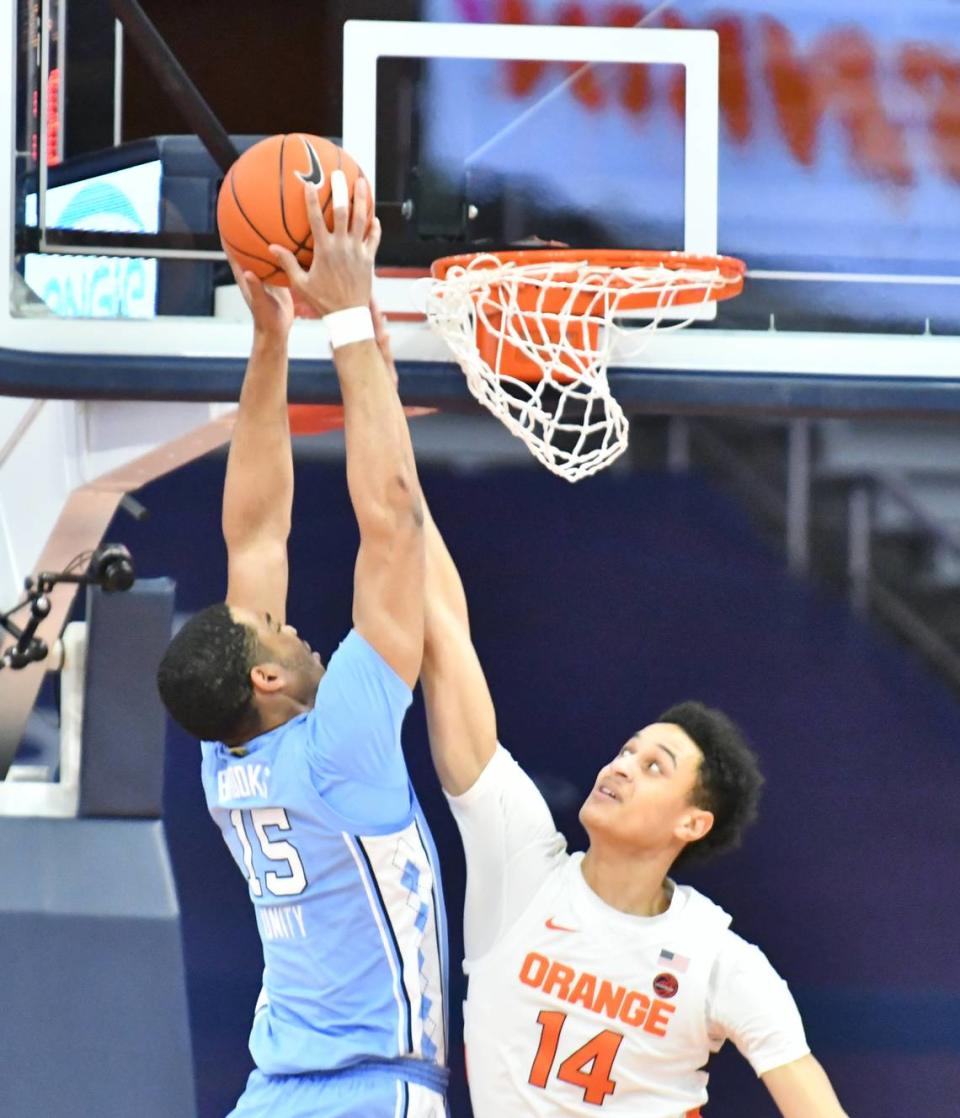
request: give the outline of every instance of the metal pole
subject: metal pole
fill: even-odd
[[[239,154],[225,129],[154,25],[136,0],[110,0],[111,7],[130,42],[139,52],[142,59],[152,72],[159,86],[194,131],[217,165],[225,172],[237,158]]]
[[[38,226],[42,247],[46,228],[46,210],[48,179],[48,162],[47,133],[49,125],[48,109],[49,71],[49,25],[50,19],[49,0],[42,0],[40,16],[40,71],[38,117],[38,146],[37,150],[38,166]]]
[[[866,484],[860,483],[850,491],[848,503],[848,570],[850,603],[853,610],[859,615],[867,615],[870,603],[871,532],[870,519],[870,490]]]
[[[120,146],[122,142],[123,128],[123,85],[124,47],[123,26],[120,21],[115,19],[114,24],[115,31],[114,46],[114,97],[113,138],[114,146]]]
[[[805,575],[809,568],[810,455],[810,422],[807,418],[790,421],[788,432],[787,493],[786,525],[787,529],[787,549],[789,568],[793,574]]]

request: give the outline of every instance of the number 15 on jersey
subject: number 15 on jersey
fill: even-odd
[[[300,895],[307,888],[307,879],[299,852],[291,842],[275,837],[275,832],[290,832],[291,826],[285,809],[277,807],[235,810],[230,810],[230,820],[241,847],[245,873],[252,897],[264,896],[264,891],[275,897],[288,897]],[[254,851],[249,833],[252,832],[260,852],[270,868],[261,865],[259,871],[254,865]]]

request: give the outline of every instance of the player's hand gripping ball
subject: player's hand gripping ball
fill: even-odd
[[[356,180],[364,175],[355,161],[342,149],[322,137],[303,133],[291,133],[271,137],[258,142],[241,155],[228,172],[219,193],[217,212],[218,227],[225,251],[241,269],[252,272],[266,283],[288,287],[289,279],[268,250],[272,243],[288,248],[305,270],[309,269],[313,253],[313,240],[306,208],[303,184],[308,181],[318,186],[318,197],[327,226],[333,228],[331,173],[339,168],[345,173],[351,204]],[[367,232],[373,219],[373,208],[371,199]]]

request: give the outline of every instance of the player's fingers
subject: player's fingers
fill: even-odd
[[[329,233],[323,214],[318,195],[318,187],[311,183],[305,181],[304,186],[307,214],[312,234],[316,243],[322,243]]]
[[[342,170],[338,169],[331,173],[331,190],[333,213],[333,231],[335,235],[345,233],[348,228],[348,216],[350,204],[349,190],[345,174]]]
[[[243,274],[246,285],[251,298],[255,302],[263,299],[265,294],[263,281],[253,272],[245,271]]]
[[[293,293],[293,307],[295,316],[299,318],[310,319],[317,319],[322,317],[317,310],[297,293]]]
[[[268,310],[277,300],[277,293],[283,291],[289,298],[289,293],[286,288],[279,288],[267,284],[253,273],[246,273],[249,293],[249,305],[255,316]]]
[[[374,217],[371,223],[370,229],[364,242],[366,248],[371,259],[375,258],[378,249],[382,234],[382,227],[378,218]]]
[[[239,287],[242,284],[243,270],[228,252],[227,255],[227,261],[236,282]]]
[[[281,246],[270,244],[269,251],[287,276],[291,286],[298,289],[301,285],[305,274],[293,253]]]
[[[249,287],[245,275],[254,273],[246,273],[228,253],[227,260],[237,285],[246,300],[249,301]]]
[[[293,308],[293,301],[291,288],[287,286],[263,282],[264,295],[272,300],[283,309]]]
[[[350,232],[352,236],[362,239],[365,231],[369,206],[369,191],[367,182],[363,176],[359,176],[355,182],[354,189],[352,217],[350,223]]]

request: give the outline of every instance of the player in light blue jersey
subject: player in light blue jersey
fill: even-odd
[[[223,528],[228,554],[227,600],[194,616],[173,639],[159,670],[158,683],[168,710],[184,728],[202,739],[202,776],[207,805],[248,885],[264,949],[263,989],[255,1013],[249,1045],[256,1065],[232,1118],[441,1118],[446,1084],[446,933],[436,851],[410,784],[400,745],[401,726],[420,667],[423,643],[424,542],[421,497],[404,413],[376,340],[369,305],[379,222],[365,234],[368,198],[363,178],[356,188],[351,219],[345,182],[334,174],[334,232],[327,232],[312,184],[305,184],[316,252],[309,273],[280,250],[276,255],[300,301],[327,320],[343,399],[348,486],[360,532],[354,587],[353,628],[325,666],[285,619],[288,572],[286,543],[292,522],[293,468],[287,408],[287,337],[295,314],[291,293],[235,271],[254,318],[254,337],[228,460],[223,502]]]

